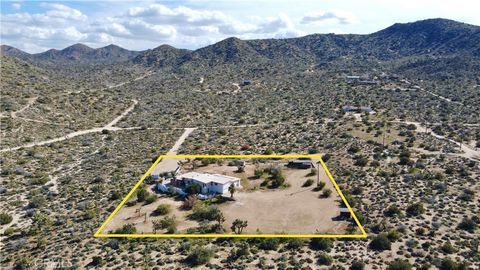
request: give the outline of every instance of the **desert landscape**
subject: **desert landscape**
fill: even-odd
[[[386,11],[380,7],[397,3],[342,3],[363,19],[356,24],[332,11],[307,15],[310,10],[336,3],[299,2],[294,9],[277,7],[286,13],[272,18],[266,3],[254,3],[255,8],[234,5],[235,13],[223,13],[203,2],[179,4],[121,2],[112,9],[107,2],[1,2],[0,99],[0,264],[2,269],[382,269],[392,270],[427,269],[451,270],[479,269],[480,183],[480,26],[467,16],[446,16],[437,9],[472,11],[476,4],[460,2],[448,5],[444,3],[425,4],[406,1]],[[320,155],[367,234],[363,238],[255,237],[249,234],[355,234],[362,233],[350,218],[337,219],[344,207],[334,186],[316,162],[306,169],[284,166],[295,159],[269,159],[263,164],[252,155]],[[159,161],[116,214],[100,232],[104,234],[158,234],[163,238],[142,237],[138,238],[100,236],[96,233],[148,170],[163,154],[180,156]],[[335,21],[337,27],[365,27],[358,31],[345,28],[346,35],[311,22]],[[179,155],[243,155],[225,160],[184,158]],[[180,233],[195,235],[226,234],[240,237],[168,237]],[[256,18],[245,15],[262,12]]]

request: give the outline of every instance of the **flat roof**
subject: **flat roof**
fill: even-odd
[[[193,179],[202,183],[207,184],[211,182],[213,182],[222,184],[231,183],[229,182],[240,180],[240,178],[225,175],[195,172],[189,172],[178,176],[178,178],[184,178]]]
[[[296,159],[294,160],[289,160],[289,162],[298,163],[313,163],[311,159],[306,160]]]

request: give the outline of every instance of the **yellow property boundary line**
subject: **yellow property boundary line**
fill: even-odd
[[[157,159],[145,174],[140,179],[95,233],[93,237],[104,238],[116,237],[135,238],[145,238],[149,237],[162,238],[254,238],[252,237],[259,238],[366,238],[367,235],[363,227],[334,179],[328,169],[321,157],[321,155],[160,155]],[[362,234],[109,234],[101,233],[104,228],[143,182],[155,167],[163,158],[187,159],[202,158],[227,158],[236,159],[247,158],[251,159],[256,158],[281,158],[285,159],[290,158],[305,158],[318,159],[322,166],[338,193],[349,210],[353,218],[360,230]]]

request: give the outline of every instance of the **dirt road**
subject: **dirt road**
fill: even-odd
[[[429,131],[428,128],[422,124],[418,122],[406,121],[398,121],[398,123],[403,123],[409,125],[411,124],[416,126],[416,132],[423,133],[427,133],[439,139],[448,141],[455,144],[459,146],[460,148],[464,153],[462,154],[455,154],[457,155],[467,157],[465,158],[480,160],[480,150],[477,150],[470,146],[466,144],[463,144],[452,139],[447,138],[444,136],[437,134],[430,129]]]
[[[107,130],[112,131],[123,130],[122,128],[114,127],[114,125],[120,121],[124,117],[133,110],[136,104],[138,104],[138,100],[133,99],[133,104],[128,108],[119,116],[106,125],[102,127],[93,128],[84,130],[76,131],[68,134],[64,136],[51,139],[42,141],[34,142],[15,147],[2,149],[1,148],[0,152],[14,151],[23,148],[32,148],[30,147],[45,145],[66,140],[75,137],[91,133],[95,133],[102,132],[102,130]]]
[[[159,175],[160,173],[167,172],[175,171],[178,166],[178,163],[184,159],[174,159],[170,158],[168,159],[164,159],[159,162],[156,167],[152,170],[151,174],[154,175]],[[177,154],[180,147],[188,136],[197,128],[185,128],[185,129],[184,133],[180,136],[172,147],[167,153],[169,155],[175,155]]]

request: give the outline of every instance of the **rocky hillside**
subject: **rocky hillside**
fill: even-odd
[[[7,45],[2,45],[1,52],[1,56],[13,56],[33,63],[44,64],[74,64],[97,63],[113,63],[126,61],[140,54],[140,52],[128,50],[115,45],[109,45],[98,49],[94,49],[83,44],[75,44],[73,45],[61,50],[51,49],[42,53],[32,54],[27,53]]]

